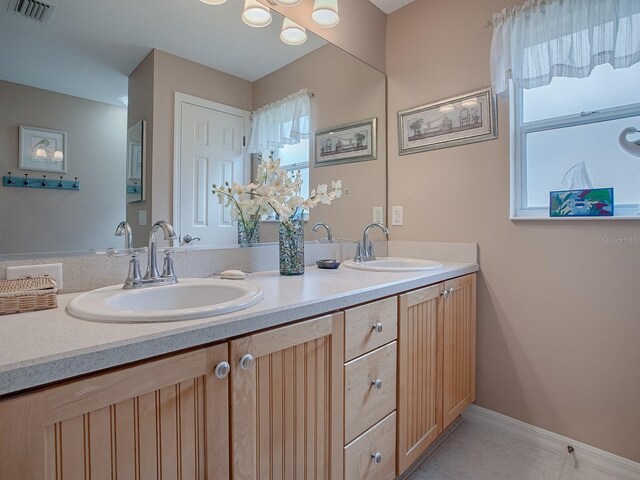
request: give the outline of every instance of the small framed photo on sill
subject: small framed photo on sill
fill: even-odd
[[[66,154],[67,132],[20,125],[19,130],[19,170],[32,170],[46,172],[63,173],[67,173],[67,158]]]

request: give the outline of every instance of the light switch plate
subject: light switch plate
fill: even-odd
[[[39,265],[17,266],[7,267],[7,279],[11,280],[23,278],[28,276],[32,277],[48,275],[56,281],[58,290],[63,290],[63,284],[62,263],[57,263],[55,264],[43,264]]]
[[[403,207],[401,206],[392,206],[392,226],[402,226],[403,224]]]
[[[138,215],[138,222],[139,226],[146,226],[147,224],[147,210],[139,210]]]
[[[373,207],[373,222],[376,223],[384,223],[383,220],[384,213],[383,212],[383,207]]]

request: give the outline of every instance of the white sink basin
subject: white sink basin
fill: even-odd
[[[385,257],[365,262],[356,262],[352,260],[347,260],[341,264],[347,267],[355,269],[371,271],[394,272],[422,271],[439,269],[443,267],[442,263],[430,260],[403,258]]]
[[[71,301],[66,310],[73,316],[85,320],[105,322],[136,323],[175,321],[210,317],[244,309],[256,304],[261,301],[264,295],[262,289],[250,282],[202,278],[180,279],[178,284],[125,290],[119,285],[102,288],[81,294]]]

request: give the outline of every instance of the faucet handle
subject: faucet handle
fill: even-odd
[[[357,243],[356,241],[356,251],[355,256],[353,261],[356,262],[362,262],[364,261],[363,252],[363,248],[362,243],[358,241]]]
[[[374,245],[373,241],[369,241],[367,246],[365,250],[365,257],[371,260],[375,260]]]
[[[125,281],[125,288],[133,286],[139,284],[142,279],[140,268],[140,262],[139,257],[140,253],[138,251],[134,251],[131,255],[131,259],[129,263],[129,270],[127,278]]]
[[[167,277],[174,278],[176,277],[174,269],[172,254],[176,252],[173,250],[165,250],[165,255],[163,267],[162,277]]]

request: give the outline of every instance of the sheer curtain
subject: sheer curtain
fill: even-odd
[[[303,89],[277,102],[265,106],[253,112],[251,118],[251,127],[248,148],[248,153],[260,153],[289,145],[298,143],[303,139],[309,138],[310,132],[309,120],[311,111],[310,102],[310,94],[307,89]]]
[[[608,63],[615,68],[628,67],[640,61],[640,0],[528,0],[520,7],[505,8],[502,12],[494,15],[492,21],[494,28],[491,50],[491,71],[493,88],[496,94],[506,90],[510,79],[520,88],[531,88],[548,85],[555,76],[582,78],[587,77],[597,65]]]

